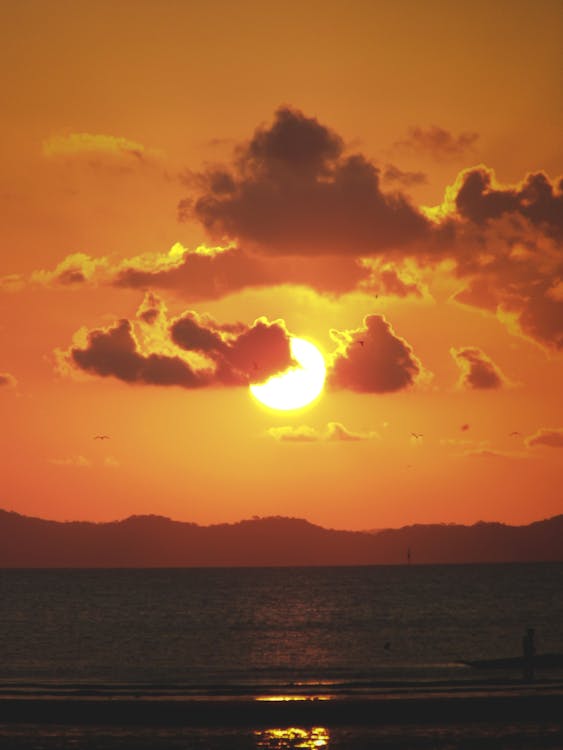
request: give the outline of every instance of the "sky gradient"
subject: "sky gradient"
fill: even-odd
[[[560,463],[563,456],[563,237],[561,67],[562,5],[558,2],[391,3],[127,2],[47,2],[16,3],[3,9],[0,221],[0,507],[46,518],[108,520],[148,512],[205,524],[269,515],[298,516],[331,528],[368,529],[419,523],[495,520],[519,524],[563,512]],[[325,390],[312,405],[287,413],[262,407],[249,393],[249,383],[288,367],[291,335],[317,344],[328,366]]]

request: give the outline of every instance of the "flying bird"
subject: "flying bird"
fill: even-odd
[[[513,431],[508,435],[511,436],[521,436],[521,433],[518,431]]]
[[[109,437],[111,436],[103,434],[105,435],[95,435],[93,439],[96,440],[106,440],[111,438]]]
[[[365,343],[365,341],[363,340],[358,340],[358,342],[356,343],[358,343],[363,347]]]
[[[410,435],[416,439],[423,437],[423,434],[421,433],[411,432]]]
[[[460,428],[462,432],[463,431],[467,431],[469,429],[470,425],[467,423],[463,424],[462,424]]]

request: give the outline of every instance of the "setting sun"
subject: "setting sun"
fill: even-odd
[[[250,390],[253,396],[263,404],[273,409],[285,411],[300,408],[307,405],[316,399],[322,391],[326,374],[326,368],[323,356],[316,346],[307,340],[293,337],[290,342],[292,356],[298,363],[298,367],[292,367],[280,374],[272,377],[263,383],[250,385]]]

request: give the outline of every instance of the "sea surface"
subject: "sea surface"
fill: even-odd
[[[519,656],[525,628],[535,627],[537,653],[563,653],[563,564],[534,564],[341,567],[335,568],[279,568],[87,570],[0,570],[0,694],[7,696],[57,696],[63,699],[92,695],[116,699],[131,696],[159,699],[205,697],[270,699],[314,696],[324,700],[340,696],[395,695],[424,691],[472,689],[472,685],[517,684],[522,677],[517,669],[482,671],[465,664],[469,661]],[[307,727],[248,728],[235,734],[221,728],[161,730],[152,736],[149,729],[0,726],[0,747],[29,748],[108,747],[252,748],[342,747],[401,747],[398,728],[378,729]],[[449,727],[448,744],[440,744],[441,727],[423,727],[419,738],[414,727],[410,747],[534,747],[534,728],[496,727],[509,738],[496,745],[450,738],[456,728]],[[537,681],[563,681],[562,667],[538,670]],[[545,747],[549,729],[544,726],[540,733]],[[494,728],[482,730],[488,743]],[[525,744],[517,744],[527,731],[531,732]]]

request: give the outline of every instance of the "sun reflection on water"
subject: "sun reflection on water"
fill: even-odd
[[[314,727],[310,729],[292,727],[290,728],[274,728],[254,731],[257,740],[256,747],[266,750],[290,750],[305,749],[314,750],[317,748],[327,748],[330,738],[328,730],[322,727]]]
[[[279,694],[274,694],[270,695],[263,695],[255,697],[257,701],[266,702],[276,702],[299,701],[324,700],[324,701],[332,699],[330,695],[288,694],[287,695]]]

